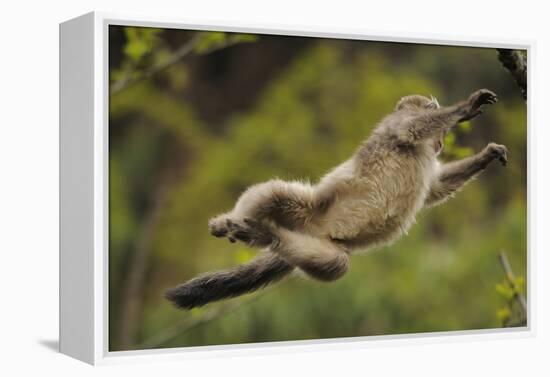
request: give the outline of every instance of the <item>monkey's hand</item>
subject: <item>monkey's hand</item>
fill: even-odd
[[[460,119],[463,121],[470,120],[476,117],[482,113],[481,106],[486,105],[491,105],[497,102],[497,95],[491,91],[487,89],[481,89],[471,94],[465,104],[465,115]]]
[[[506,166],[508,162],[507,155],[507,151],[508,153],[506,146],[497,144],[495,143],[490,143],[486,146],[485,151],[489,157],[493,160],[496,159],[501,162],[502,166]]]
[[[242,223],[239,223],[231,220],[227,220],[228,231],[227,236],[231,242],[235,242],[235,240],[239,240],[251,246],[257,246],[264,247],[269,245],[276,241],[276,238],[267,226],[258,221],[249,218],[245,218]]]

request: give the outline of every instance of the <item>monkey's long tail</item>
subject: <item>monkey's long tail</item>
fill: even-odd
[[[168,300],[172,301],[176,307],[183,309],[189,309],[202,306],[210,302],[228,298],[234,297],[257,290],[280,280],[291,272],[295,268],[275,254],[269,251],[264,251],[250,262],[231,269],[208,273],[197,277],[166,291],[165,296]]]

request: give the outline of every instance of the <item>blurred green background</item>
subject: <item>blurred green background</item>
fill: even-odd
[[[496,328],[511,315],[506,305],[507,297],[496,285],[505,280],[496,254],[504,249],[517,276],[526,277],[526,178],[526,105],[511,75],[501,66],[494,49],[259,35],[111,26],[109,32],[110,101],[109,106],[109,297],[110,351],[155,348]],[[206,271],[227,268],[254,258],[255,250],[209,236],[207,219],[230,208],[246,186],[272,178],[316,180],[331,168],[348,158],[381,118],[392,110],[400,97],[415,93],[437,96],[442,106],[464,98],[477,88],[488,88],[499,94],[499,102],[474,121],[462,125],[447,137],[443,161],[468,156],[492,141],[508,146],[510,164],[505,168],[496,163],[447,204],[422,212],[410,233],[393,245],[352,259],[350,272],[338,281],[330,284],[293,278],[256,293],[186,312],[174,309],[163,297],[164,290]]]

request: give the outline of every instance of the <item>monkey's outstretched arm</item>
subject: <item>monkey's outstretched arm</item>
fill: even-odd
[[[463,186],[486,168],[493,160],[498,159],[503,165],[507,165],[507,148],[503,145],[499,145],[491,142],[483,151],[473,156],[443,165],[437,178],[432,185],[429,193],[426,199],[425,206],[431,206],[436,205],[441,203],[458,191]]]
[[[412,143],[420,142],[427,139],[434,137],[437,133],[448,130],[458,123],[464,121],[469,120],[481,114],[481,106],[487,104],[494,104],[497,100],[497,95],[486,89],[481,89],[471,94],[468,99],[451,106],[432,110],[428,110],[422,114],[407,120],[402,128],[402,134],[398,136],[406,141]]]

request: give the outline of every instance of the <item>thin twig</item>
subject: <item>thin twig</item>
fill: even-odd
[[[192,52],[201,37],[201,34],[196,34],[188,41],[181,46],[171,55],[164,61],[146,70],[140,75],[136,77],[129,75],[126,77],[117,81],[111,85],[110,92],[111,95],[115,94],[142,80],[149,78],[155,74],[173,65]]]
[[[515,292],[514,297],[522,309],[525,318],[527,318],[527,305],[525,297],[521,293],[517,284],[516,279],[508,260],[505,251],[500,251],[499,255],[499,259],[508,281],[511,286]]]
[[[202,37],[202,33],[197,33],[187,42],[181,46],[171,55],[164,61],[146,70],[141,74],[137,76],[128,75],[124,78],[117,81],[110,86],[110,95],[115,94],[141,81],[149,78],[161,71],[173,65],[194,51],[195,47]],[[241,42],[234,40],[230,40],[220,45],[212,47],[200,53],[205,54],[224,48],[230,47]]]

